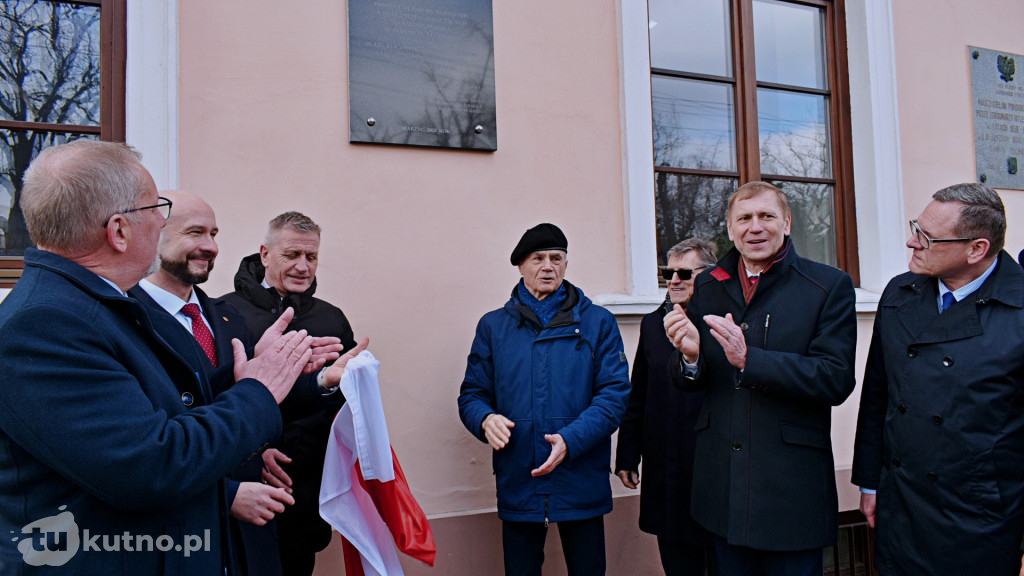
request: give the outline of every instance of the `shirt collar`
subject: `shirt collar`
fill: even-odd
[[[101,279],[117,291],[121,295],[127,298],[128,294],[124,291],[117,285],[112,281],[102,276],[96,275]]]
[[[147,280],[148,279],[144,279],[139,282],[139,287],[143,289],[158,305],[172,315],[178,314],[185,305],[190,303],[200,304],[195,290],[191,291],[190,299],[186,302],[176,295],[169,292]]]
[[[952,291],[954,299],[958,302],[962,300],[977,290],[988,278],[994,272],[999,260],[998,254],[997,257],[984,273],[969,283],[956,290]],[[938,298],[940,303],[944,294],[951,291],[939,278],[938,282],[939,294]]]

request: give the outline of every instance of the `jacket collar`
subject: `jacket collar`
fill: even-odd
[[[580,289],[563,279],[563,284],[566,289],[566,299],[559,310],[545,328],[553,328],[580,322],[579,309],[583,303],[588,302]],[[512,290],[511,297],[505,307],[508,312],[519,319],[520,326],[526,321],[539,332],[544,328],[537,317],[529,307],[521,302],[518,295],[518,283]]]
[[[93,297],[104,300],[115,300],[127,302],[133,301],[119,293],[99,276],[86,268],[64,257],[51,252],[30,247],[24,253],[24,262],[26,267],[36,267],[50,271],[65,278]]]
[[[978,289],[961,302],[940,315],[937,308],[938,282],[936,278],[908,273],[898,281],[899,293],[903,298],[893,304],[898,308],[896,316],[907,332],[915,336],[915,343],[933,343],[977,336],[984,332],[979,314],[979,307],[1000,304],[1019,309],[1024,308],[1024,272],[1005,251],[1001,251],[996,269]]]
[[[245,299],[261,309],[272,311],[278,311],[290,306],[296,309],[296,314],[312,305],[317,285],[315,277],[309,288],[303,294],[290,293],[282,300],[274,289],[266,289],[262,285],[265,275],[265,270],[258,252],[244,258],[241,262],[234,278],[234,288]]]
[[[716,266],[701,274],[698,278],[710,278],[724,285],[727,293],[735,300],[738,305],[745,306],[742,288],[737,277],[739,268],[740,253],[734,246],[727,254],[720,259]],[[787,236],[779,253],[767,268],[761,272],[761,277],[758,282],[759,286],[751,301],[759,298],[777,282],[779,278],[785,277],[787,271],[800,259],[790,237]],[[699,283],[704,283],[713,280],[705,280]]]
[[[141,328],[144,336],[153,338],[166,352],[170,354],[184,367],[192,366],[182,355],[180,350],[189,349],[170,343],[164,336],[166,330],[173,335],[175,330],[179,330],[184,334],[188,334],[173,317],[162,312],[150,315],[147,310],[147,306],[132,296],[126,297],[118,293],[100,277],[91,271],[72,261],[54,253],[34,248],[27,248],[24,257],[26,268],[35,267],[49,271],[60,276],[103,304],[133,318]],[[139,292],[146,293],[136,286],[132,288],[133,294]],[[206,388],[201,388],[208,399],[210,395]],[[161,326],[160,331],[155,326]]]

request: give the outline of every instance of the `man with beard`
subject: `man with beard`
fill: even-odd
[[[175,208],[161,234],[158,250],[159,268],[128,293],[154,309],[167,312],[196,338],[192,340],[203,353],[200,357],[207,360],[194,368],[208,372],[231,368],[231,338],[238,338],[249,348],[255,341],[240,314],[229,304],[209,298],[197,285],[207,281],[219,250],[215,238],[219,230],[213,209],[198,196],[184,191],[165,191],[163,196],[174,203]],[[289,489],[261,483],[261,460],[254,457],[231,474],[226,497],[233,518],[232,535],[241,542],[248,574],[274,575],[281,573],[274,530],[267,523],[295,502]],[[318,389],[317,378],[309,375],[300,378],[283,404],[283,412],[302,409],[307,413],[336,403],[326,399],[335,394],[340,379],[332,379],[330,372],[324,369],[325,392]],[[305,372],[316,370],[328,360],[336,359],[341,348],[337,337],[314,338],[315,361]]]
[[[288,329],[304,329],[313,334],[339,337],[345,349],[351,351],[355,345],[352,328],[341,309],[313,296],[317,286],[315,277],[320,243],[320,227],[308,217],[298,212],[286,212],[271,220],[261,250],[243,259],[234,280],[235,292],[221,297],[240,312],[252,332],[258,333],[270,326],[283,309],[291,307],[296,313]],[[330,427],[343,398],[338,398],[337,404],[312,415],[301,417],[284,414],[284,429],[278,445],[264,454],[264,479],[270,486],[289,487],[296,503],[277,517],[278,547],[284,572],[289,576],[313,574],[316,554],[330,543],[332,528],[319,516],[319,493]]]

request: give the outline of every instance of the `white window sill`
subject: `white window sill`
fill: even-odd
[[[664,293],[649,295],[606,294],[597,295],[593,298],[594,302],[609,310],[621,321],[628,324],[639,322],[640,318],[656,309],[664,299]],[[881,294],[862,289],[856,287],[856,313],[875,313]]]

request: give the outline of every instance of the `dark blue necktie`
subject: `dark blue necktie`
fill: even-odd
[[[955,299],[951,291],[943,294],[942,299],[941,312],[945,312],[955,301]]]

